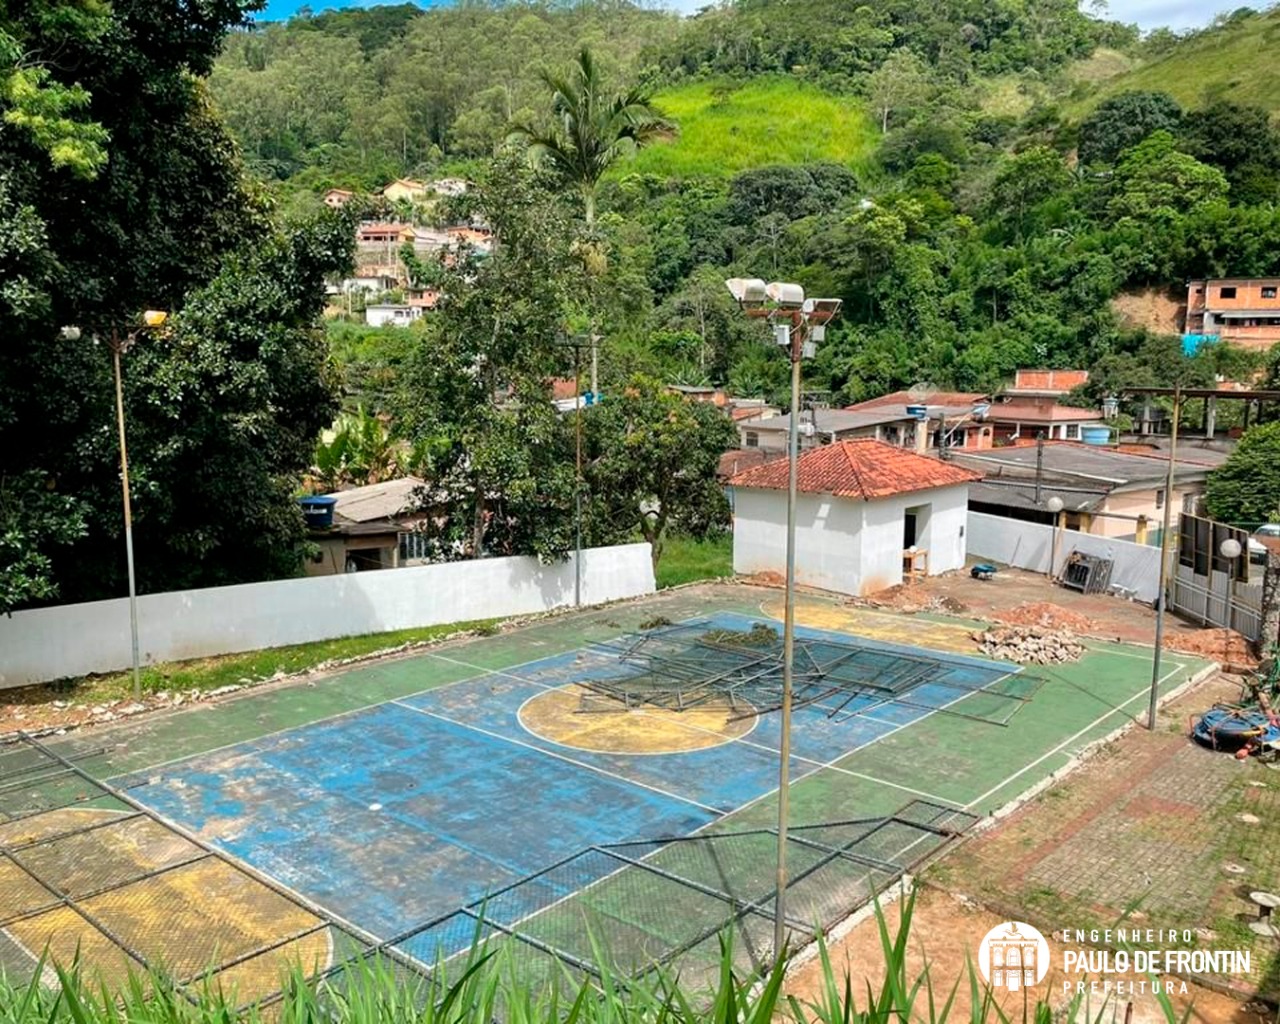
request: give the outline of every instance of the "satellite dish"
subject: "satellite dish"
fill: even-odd
[[[937,392],[937,388],[932,382],[918,382],[907,391],[907,395],[913,404],[928,404],[929,399]]]

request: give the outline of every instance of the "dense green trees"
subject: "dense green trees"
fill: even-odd
[[[38,599],[78,600],[122,594],[124,567],[110,361],[95,336],[130,328],[147,306],[176,312],[170,336],[144,340],[125,358],[126,412],[131,437],[140,590],[144,592],[194,582],[247,580],[294,571],[302,525],[290,493],[295,475],[308,463],[317,427],[332,420],[333,397],[323,336],[316,331],[325,275],[341,268],[350,255],[350,226],[333,218],[297,233],[270,227],[264,203],[241,175],[234,144],[210,105],[199,76],[208,73],[226,28],[239,23],[251,4],[223,0],[190,5],[171,0],[119,0],[109,7],[87,1],[79,4],[35,4],[11,9],[2,31],[26,54],[59,53],[37,76],[44,112],[52,117],[61,94],[78,97],[43,129],[30,118],[33,107],[10,88],[0,99],[0,110],[10,127],[0,133],[0,467],[0,609]],[[67,323],[82,328],[76,341],[60,334]],[[100,159],[81,143],[106,143]]]
[[[1210,514],[1214,519],[1251,528],[1262,523],[1280,521],[1280,422],[1272,422],[1249,429],[1229,459],[1209,476],[1206,489],[1206,503]]]

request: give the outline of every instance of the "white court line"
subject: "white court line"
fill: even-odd
[[[1149,697],[1149,691],[1143,690],[1108,711],[1030,763],[975,799],[964,805],[966,810],[981,802],[1000,790],[1019,777],[1059,752],[1083,735],[1104,722],[1113,715],[1121,713],[1130,704],[1137,700]],[[1159,687],[1179,672],[1183,671],[1187,666],[1177,666],[1159,680]]]
[[[603,768],[591,765],[560,753],[548,750],[515,738],[500,734],[470,723],[460,722],[439,713],[415,707],[394,699],[391,703],[407,710],[473,731],[498,740],[531,750],[630,785],[634,785],[664,796],[691,805],[720,817],[725,812],[720,809],[643,782],[631,779]]]
[[[882,779],[841,768],[836,763],[909,726],[917,723],[975,694],[971,692],[962,694],[956,698],[905,723],[894,724],[878,718],[871,720],[893,726],[888,731],[851,750],[846,751],[829,761],[822,762],[792,754],[793,759],[816,766],[817,770],[830,769],[869,781],[905,791],[924,798],[959,807],[956,801],[930,794]],[[457,665],[485,674],[509,678],[517,682],[539,686],[549,691],[561,689],[562,685],[550,685],[500,669],[488,669],[441,655],[432,655]],[[777,792],[777,786],[728,812],[719,812],[725,815],[736,812],[760,800]],[[730,743],[744,743],[748,746],[757,747],[773,754],[781,754],[779,750],[739,738],[732,738]],[[1009,671],[1002,679],[1019,675],[1021,671]],[[690,723],[679,723],[685,727],[693,729],[700,728]]]
[[[843,774],[892,787],[932,801],[947,802],[944,798],[910,787],[840,767],[833,764],[825,765],[820,761],[792,752],[792,759],[807,765],[813,765],[819,770],[825,766]],[[780,755],[780,750],[744,737],[727,737],[727,742],[740,744],[773,755]],[[716,736],[723,736],[723,734],[691,722],[678,722],[682,727]],[[857,747],[840,755],[840,760],[862,748]],[[646,717],[654,717],[642,709],[638,709],[639,714]],[[882,724],[890,725],[894,724],[880,719],[873,719]]]
[[[105,777],[105,781],[127,778],[237,747],[245,746],[303,729],[332,722],[396,702],[418,697],[453,686],[468,682],[487,674],[504,674],[500,671],[487,669],[454,659],[432,651],[424,651],[407,656],[391,659],[387,664],[409,662],[425,657],[432,657],[470,670],[478,674],[444,682],[395,697],[380,699],[319,718],[286,726],[252,737],[233,741],[203,750],[188,753],[140,768]],[[574,652],[583,648],[571,648],[565,651],[542,655],[509,667],[516,669]],[[384,664],[375,660],[368,664],[353,665],[323,680],[337,679],[363,668]],[[264,695],[262,691],[255,692],[250,689],[243,697]],[[525,682],[536,682],[517,676],[511,677]],[[227,705],[205,705],[210,710]],[[175,712],[185,711],[186,706],[171,709]],[[472,640],[462,642],[467,645],[476,641]]]

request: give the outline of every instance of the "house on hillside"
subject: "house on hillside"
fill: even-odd
[[[972,470],[869,438],[840,441],[804,452],[797,463],[798,486],[796,552],[796,579],[801,584],[852,595],[864,595],[902,583],[907,576],[939,574],[964,567],[968,487],[982,475]],[[785,573],[785,561],[789,459],[776,458],[738,473],[730,480],[734,509],[734,571],[741,574]]]
[[[363,250],[388,251],[396,252],[402,244],[415,242],[416,232],[412,225],[397,223],[373,222],[360,225],[357,230],[357,248]]]
[[[1101,410],[1063,405],[1052,395],[1030,396],[1017,395],[992,403],[987,415],[993,444],[997,446],[1039,439],[1076,441],[1082,439],[1084,430],[1090,427],[1107,427]]]
[[[366,324],[372,327],[395,326],[406,326],[421,318],[425,307],[413,304],[403,304],[384,303],[367,305],[365,309]]]
[[[844,440],[871,439],[919,452],[937,448],[941,445],[980,448],[991,445],[991,428],[985,421],[987,402],[983,395],[947,394],[934,396],[928,404],[914,402],[903,392],[898,392],[841,409],[802,410],[799,425],[801,447],[807,449]],[[790,426],[790,414],[744,418],[737,422],[741,447],[786,451]]]
[[[969,487],[969,505],[974,512],[1052,525],[1056,517],[1047,504],[1055,497],[1062,501],[1059,523],[1065,529],[1140,543],[1158,544],[1166,500],[1167,459],[1161,456],[1083,444],[1053,441],[1040,446],[1033,444],[996,448],[986,452],[953,452],[953,462],[980,473],[982,479]],[[1203,493],[1210,466],[1206,461],[1180,461],[1175,466],[1173,512],[1193,511]]]
[[[1221,341],[1265,351],[1280,341],[1280,278],[1226,278],[1222,279],[1193,280],[1188,283],[1186,320],[1184,330],[1184,351],[1193,352],[1203,343]]]
[[[331,188],[323,194],[322,200],[325,205],[332,209],[339,209],[344,206],[354,198],[355,193],[350,190],[335,188]]]
[[[1087,383],[1089,379],[1089,370],[1019,369],[1015,371],[1015,382],[1002,390],[1001,397],[1007,399],[1023,399],[1062,398],[1074,389]]]
[[[332,492],[332,526],[310,530],[310,539],[318,549],[304,567],[308,576],[392,568],[421,561],[425,556],[425,540],[418,527],[426,516],[420,507],[425,484],[421,479],[409,476],[379,483]]]
[[[379,194],[389,202],[393,203],[402,201],[419,202],[427,198],[430,190],[426,183],[412,179],[396,179],[379,190]]]

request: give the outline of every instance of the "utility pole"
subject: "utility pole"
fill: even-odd
[[[1182,398],[1180,384],[1174,389],[1170,447],[1166,475],[1157,602],[1157,614],[1148,715],[1148,727],[1152,732],[1156,728],[1159,697],[1161,658],[1166,614],[1171,523],[1178,434]]]

